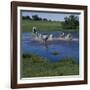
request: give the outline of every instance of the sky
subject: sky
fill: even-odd
[[[22,14],[20,15],[24,16],[28,16],[32,17],[32,15],[37,15],[42,18],[47,18],[48,20],[57,21],[64,21],[64,18],[67,16],[68,17],[72,14],[68,13],[70,14],[64,13],[52,13],[48,12],[50,13],[46,12],[41,12],[37,11],[39,12],[31,11],[21,11]],[[75,14],[77,13],[73,14],[74,15],[79,17],[79,14]]]

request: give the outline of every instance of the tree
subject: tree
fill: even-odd
[[[22,16],[22,19],[25,20],[31,20],[31,17],[29,16]]]
[[[33,15],[32,18],[34,20],[42,20],[42,18],[41,18],[37,15]]]
[[[48,21],[47,18],[43,18],[43,21]]]
[[[62,22],[62,27],[65,29],[78,29],[79,27],[79,18],[78,17],[74,15],[70,15],[69,17],[65,17],[64,20],[63,24]]]

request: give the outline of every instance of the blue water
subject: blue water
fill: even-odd
[[[26,32],[22,33],[22,35],[21,42],[22,40],[21,45],[21,51],[23,54],[27,54],[32,53],[30,54],[38,55],[42,57],[46,58],[52,61],[56,61],[60,60],[64,58],[73,58],[77,61],[79,61],[79,41],[56,41],[49,43],[48,41],[47,45],[45,45],[42,43],[35,41],[34,42],[31,38],[33,37],[31,37],[31,33],[24,33]],[[73,38],[79,38],[79,36],[78,32],[70,32],[73,36]],[[60,32],[51,32],[48,34],[52,33],[55,37],[58,37],[60,34]],[[60,54],[56,55],[53,55],[52,52],[57,52]],[[67,34],[67,33],[68,32],[64,33]]]

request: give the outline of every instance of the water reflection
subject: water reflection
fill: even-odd
[[[70,41],[66,42],[64,41],[60,41],[48,42],[48,41],[45,43],[40,42],[32,40],[31,38],[31,34],[29,33],[24,33],[22,34],[22,38],[21,47],[22,53],[26,53],[24,54],[29,53],[36,55],[38,55],[53,61],[57,61],[63,59],[61,58],[70,57],[75,58],[78,62],[79,58],[79,41]],[[76,32],[72,33],[74,37],[79,37],[78,34],[79,33],[74,33]],[[56,33],[55,31],[55,35],[58,35]],[[53,33],[54,35],[54,32]]]

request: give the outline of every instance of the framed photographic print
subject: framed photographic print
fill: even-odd
[[[23,88],[36,87],[55,86],[72,85],[83,84],[87,84],[87,6],[77,5],[54,4],[42,3],[22,2],[17,2],[13,1],[12,3],[11,1],[11,88]]]

